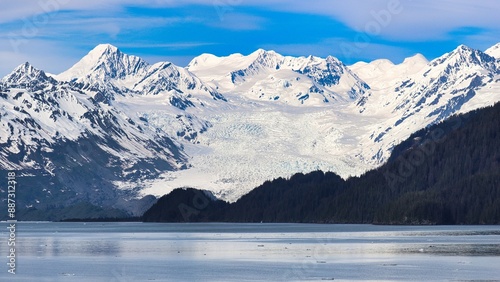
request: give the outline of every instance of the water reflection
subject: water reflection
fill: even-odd
[[[62,256],[93,256],[91,257],[101,256],[105,257],[110,256],[117,256],[121,254],[122,245],[120,241],[115,241],[107,239],[103,240],[92,240],[84,239],[80,240],[74,237],[69,237],[65,239],[57,237],[55,238],[48,237],[44,238],[26,238],[20,241],[18,245],[19,256],[55,257]]]
[[[500,256],[500,244],[447,244],[425,245],[419,244],[421,245],[410,245],[403,248],[399,248],[398,251],[400,253],[423,253],[435,255],[450,256]]]
[[[20,223],[18,256],[29,266],[22,269],[24,275],[33,281],[66,281],[68,274],[75,281],[119,281],[123,278],[132,281],[237,281],[251,278],[256,281],[284,280],[291,281],[316,281],[332,279],[359,280],[450,280],[493,279],[499,277],[498,268],[500,264],[500,226],[435,226],[423,227],[358,225],[244,224],[198,224],[80,223]],[[0,282],[4,278],[0,272]]]

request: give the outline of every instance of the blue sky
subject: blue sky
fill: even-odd
[[[462,44],[482,50],[500,42],[500,1],[494,0],[467,1],[463,0],[363,0],[353,1],[320,0],[312,1],[257,0],[89,0],[17,0],[4,3],[0,15],[0,76],[4,76],[17,66],[28,61],[36,67],[52,73],[60,73],[71,66],[98,44],[111,43],[126,53],[141,56],[151,63],[162,61],[170,61],[183,67],[194,57],[203,53],[212,53],[220,56],[235,53],[249,54],[259,48],[274,50],[281,54],[299,56],[314,55],[324,57],[332,55],[349,64],[362,60],[369,61],[379,58],[387,58],[397,64],[410,55],[421,53],[429,59],[436,58]]]

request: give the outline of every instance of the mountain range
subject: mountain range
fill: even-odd
[[[17,170],[20,186],[19,208],[41,209],[70,206],[83,202],[102,207],[123,210],[132,215],[142,214],[156,199],[148,195],[161,196],[178,187],[192,187],[210,190],[216,197],[232,202],[267,180],[315,170],[332,171],[344,178],[361,174],[386,162],[395,146],[416,131],[442,121],[455,114],[467,112],[500,101],[500,43],[483,52],[463,45],[429,62],[420,53],[397,65],[385,59],[348,66],[332,56],[326,58],[284,56],[272,51],[258,50],[249,55],[235,54],[225,57],[204,54],[195,58],[184,68],[168,62],[150,64],[141,58],[125,54],[110,44],[97,46],[71,68],[58,75],[47,74],[26,62],[2,79],[0,85],[0,165],[4,171]]]

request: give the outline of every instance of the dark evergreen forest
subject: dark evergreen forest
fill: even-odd
[[[388,224],[500,224],[500,102],[494,106],[474,111],[468,114],[455,116],[443,122],[419,131],[394,148],[392,155],[386,164],[361,176],[344,180],[333,173],[317,171],[306,174],[297,174],[288,179],[280,178],[266,182],[232,204],[213,199],[206,193],[192,189],[179,189],[163,197],[143,215],[143,221],[174,222],[192,221],[245,222],[361,223]]]

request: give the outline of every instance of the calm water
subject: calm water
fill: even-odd
[[[17,223],[17,275],[9,275],[6,255],[0,271],[0,281],[279,281],[408,280],[422,281],[437,280],[500,280],[500,226],[434,226],[426,227],[350,225],[270,224],[172,224],[124,223]],[[6,242],[1,244],[1,254],[8,254],[7,245],[8,233],[2,228],[1,238]]]

